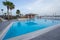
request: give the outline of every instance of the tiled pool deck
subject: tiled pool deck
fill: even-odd
[[[60,27],[57,28],[44,34],[39,36],[32,39],[30,40],[60,40]]]
[[[39,35],[39,36],[29,40],[60,40],[60,27],[57,28],[44,34],[43,35]],[[16,21],[18,20],[9,20],[11,21],[7,21],[0,23],[0,32],[8,26],[11,22]]]

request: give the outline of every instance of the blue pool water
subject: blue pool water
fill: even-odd
[[[59,19],[58,21],[56,20],[52,20],[40,19],[35,19],[33,20],[29,19],[31,20],[19,21],[18,21],[12,24],[11,28],[10,28],[3,39],[3,40],[8,39],[14,37],[19,36],[32,32],[46,28],[54,25],[60,23]]]

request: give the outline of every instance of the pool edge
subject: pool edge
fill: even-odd
[[[55,24],[57,25],[54,25],[50,27],[40,30],[33,32],[26,34],[24,34],[24,35],[11,38],[7,39],[10,40],[17,40],[15,39],[19,40],[17,39],[22,40],[28,40],[38,36],[39,35],[41,35],[45,33],[53,30],[59,27],[60,25],[60,24]],[[30,36],[30,37],[29,38],[29,36]]]
[[[11,22],[3,31],[0,36],[0,40],[2,40],[8,31],[11,26],[14,22]]]

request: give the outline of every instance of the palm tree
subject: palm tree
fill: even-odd
[[[10,7],[14,4],[12,2],[8,1],[4,2],[3,1],[3,5],[6,6],[7,6],[7,7],[8,19],[9,21],[9,11]]]
[[[5,18],[6,17],[6,13],[4,13]]]
[[[10,9],[11,19],[12,17],[12,11],[15,7],[16,6],[12,3],[11,7],[10,5]]]
[[[19,18],[20,15],[20,10],[17,10],[16,13]]]
[[[1,10],[3,14],[3,9],[1,9]]]
[[[3,14],[3,9],[1,9],[2,13]],[[4,17],[5,16],[3,16],[3,17]]]
[[[12,13],[12,9],[16,8],[15,7],[13,4],[10,6],[10,10]]]

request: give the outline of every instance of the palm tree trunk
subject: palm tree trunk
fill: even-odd
[[[7,9],[8,19],[9,21],[9,6],[7,6]]]
[[[12,20],[12,10],[10,10],[11,18]]]
[[[8,19],[9,21],[9,6],[7,6],[7,9]],[[6,1],[7,3],[7,0]]]

